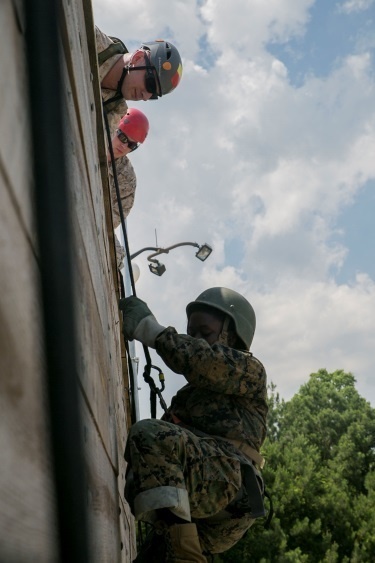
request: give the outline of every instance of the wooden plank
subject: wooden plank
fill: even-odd
[[[72,210],[77,217],[88,254],[89,264],[94,282],[96,293],[100,295],[100,300],[98,304],[103,324],[107,322],[108,310],[108,299],[105,303],[102,298],[103,290],[98,288],[103,288],[103,277],[108,288],[107,295],[111,296],[113,309],[111,313],[116,315],[114,321],[118,324],[118,314],[117,305],[113,307],[115,302],[114,287],[112,273],[112,269],[108,255],[108,241],[106,220],[104,215],[103,194],[97,159],[97,152],[93,151],[85,156],[86,147],[79,142],[81,116],[76,111],[72,96],[68,96],[66,103],[66,110],[69,120],[68,137],[76,141],[68,146],[68,154],[72,163],[69,180],[72,197]],[[93,172],[88,176],[88,171]]]
[[[75,138],[80,143],[82,150],[82,156],[81,163],[84,163],[85,173],[89,182],[96,227],[99,233],[107,233],[107,226],[103,210],[103,194],[99,171],[98,152],[97,148],[98,142],[96,134],[96,118],[95,103],[93,87],[94,73],[90,66],[87,43],[82,41],[82,35],[85,28],[85,22],[81,4],[64,2],[64,6],[69,32],[69,41],[63,38],[64,51],[67,65],[67,72],[70,78],[71,98],[77,120],[77,134]],[[108,244],[107,235],[103,239],[104,244]],[[97,188],[98,184],[100,188],[99,193]]]
[[[131,514],[128,505],[124,503],[123,499],[121,496],[119,499],[119,503],[121,511],[120,516],[120,528],[121,550],[121,562],[126,563],[130,562],[134,560],[136,556],[136,545],[135,526],[135,522],[134,518]]]
[[[101,187],[101,194],[98,196],[95,186],[98,185],[92,180],[94,176],[90,175],[90,187],[92,194],[92,198],[94,205],[94,212],[98,230],[105,232],[104,242],[106,250],[106,254],[110,259],[108,263],[113,277],[118,300],[119,292],[119,287],[117,275],[117,271],[114,248],[115,248],[111,207],[111,198],[108,180],[108,168],[106,154],[105,132],[103,128],[103,122],[102,103],[98,73],[93,15],[92,11],[91,0],[83,0],[82,3],[72,5],[65,2],[65,9],[72,19],[76,30],[82,30],[86,24],[87,36],[87,43],[82,53],[84,60],[84,66],[91,69],[90,79],[92,82],[92,90],[94,99],[97,131],[96,139],[99,161],[95,163],[95,173],[99,170],[101,180],[99,183]],[[85,102],[85,98],[82,94],[82,90],[77,84],[76,93],[76,106],[82,108]],[[105,212],[103,215],[103,195]],[[79,110],[78,115],[82,116],[83,112]],[[95,206],[95,202],[100,205]]]
[[[0,476],[0,561],[53,561],[55,557],[55,544],[53,504],[44,402],[41,327],[37,287],[38,274],[35,259],[28,240],[19,222],[19,216],[5,184],[8,179],[0,174],[0,286],[0,408],[1,415],[0,434],[1,467]]]
[[[120,389],[117,393],[125,395],[124,380],[121,371],[121,353],[117,299],[113,285],[113,280],[108,264],[100,260],[106,251],[105,244],[107,237],[104,228],[104,219],[102,210],[101,215],[102,226],[98,228],[92,201],[99,201],[103,211],[103,192],[96,176],[96,183],[90,186],[92,196],[91,201],[88,196],[89,190],[87,185],[88,181],[85,175],[86,169],[84,162],[83,148],[79,142],[70,148],[73,165],[70,170],[70,183],[73,203],[72,208],[77,218],[78,229],[77,240],[80,267],[89,270],[94,294],[97,298],[97,304],[92,298],[88,310],[93,311],[96,306],[100,316],[103,332],[96,340],[101,338],[109,351],[110,360],[103,372],[109,376],[108,384]],[[100,373],[94,377],[96,364],[93,371],[86,366],[83,376],[83,382],[88,399],[92,406],[93,411],[98,413],[98,405],[94,402],[97,395],[95,391],[95,377],[100,377]],[[69,117],[69,138],[77,139],[79,135],[79,127],[77,113],[71,97],[67,101]],[[90,285],[89,277],[81,272],[78,287],[83,289]],[[96,349],[91,346],[88,358],[95,358]],[[104,423],[104,417],[98,415],[98,424],[101,428]],[[79,295],[78,302],[82,308],[85,301],[83,297]],[[110,391],[107,392],[104,403],[108,405]],[[118,366],[113,366],[113,358],[118,358]],[[85,311],[81,311],[80,318],[87,318]],[[119,414],[123,421],[126,416]],[[122,434],[127,429],[123,425]],[[123,401],[122,408],[126,408]],[[111,450],[111,457],[115,453]],[[101,414],[105,413],[102,407]],[[108,451],[109,446],[106,438]]]
[[[80,364],[79,373],[90,407],[93,412],[107,451],[113,465],[119,473],[122,492],[124,484],[125,464],[123,457],[128,429],[128,419],[127,394],[121,369],[120,356],[116,348],[120,347],[119,338],[119,324],[115,325],[110,323],[104,327],[100,321],[92,279],[89,272],[83,239],[78,238],[77,243],[81,250],[79,254],[81,263],[77,271],[77,286],[81,288],[77,308],[77,318],[79,322],[80,348]]]
[[[85,401],[81,401],[81,411],[82,415],[86,470],[88,486],[88,508],[91,545],[91,561],[101,563],[115,563],[121,560],[121,549],[120,526],[119,518],[120,514],[119,499],[116,476],[105,452],[95,422],[92,418]]]
[[[101,297],[97,305],[101,321],[103,333],[97,332],[92,344],[88,344],[89,337],[86,330],[84,346],[92,351],[86,355],[83,382],[90,407],[95,414],[99,431],[109,452],[105,429],[106,408],[110,407],[110,412],[116,419],[111,436],[117,446],[117,462],[115,458],[111,449],[111,461],[120,473],[122,491],[124,483],[125,465],[123,456],[128,425],[128,395],[121,365],[121,351],[117,299],[113,287],[111,273],[99,259],[105,249],[100,243],[100,239],[107,240],[104,228],[103,213],[101,213],[102,227],[98,229],[97,216],[90,202],[99,201],[103,210],[103,196],[100,182],[90,185],[92,197],[90,201],[86,187],[85,171],[83,164],[84,160],[79,143],[74,149],[75,168],[71,172],[70,182],[74,196],[74,211],[77,217],[77,246],[80,250],[79,255],[80,262],[78,287],[87,289],[91,282],[94,295]],[[96,324],[94,312],[96,305],[93,297],[85,304],[86,297],[82,295],[78,300],[81,308],[80,318],[85,319],[90,311],[92,325]],[[78,116],[75,112],[76,108],[70,98],[69,100],[72,132],[69,136],[76,139],[79,134]],[[98,391],[98,381],[103,381],[103,372],[108,378],[108,389],[104,390],[101,397]],[[103,366],[103,359],[107,351],[107,365]],[[105,343],[105,350],[99,353],[101,343]],[[112,385],[113,400],[109,397]],[[83,327],[80,334],[85,334]],[[95,225],[98,231],[92,230]],[[109,314],[111,322],[107,322]],[[116,357],[117,364],[113,365]],[[99,364],[96,358],[100,358]]]
[[[83,264],[77,270],[77,287],[81,287],[77,301],[77,314],[79,342],[79,375],[89,405],[99,429],[107,452],[112,464],[117,470],[118,458],[114,412],[114,402],[112,386],[113,374],[117,368],[116,356],[112,356],[110,349],[107,345],[108,334],[105,333],[99,317],[94,289],[88,268],[83,266],[88,262],[84,250],[80,254],[80,259]],[[109,321],[104,330],[108,333],[113,330]]]
[[[103,257],[104,249],[96,230],[91,201],[89,194],[88,182],[81,168],[81,153],[79,144],[71,154],[74,165],[69,169],[69,179],[72,195],[72,210],[74,214],[75,236],[77,255],[76,288],[77,316],[80,353],[80,365],[79,374],[92,410],[95,414],[97,423],[101,429],[106,448],[113,464],[117,466],[117,449],[115,444],[114,423],[109,423],[108,417],[114,417],[112,380],[115,374],[120,368],[120,359],[116,349],[116,327],[112,301],[113,289],[110,285]],[[74,116],[69,116],[73,120],[71,133],[73,138],[76,132]]]
[[[0,35],[3,48],[0,51],[0,100],[1,104],[0,119],[0,159],[2,166],[8,177],[7,186],[10,190],[23,228],[32,236],[32,219],[29,184],[30,174],[30,128],[27,107],[25,103],[25,92],[27,91],[26,72],[24,61],[24,52],[23,37],[18,23],[17,12],[10,0],[3,0],[0,4]]]
[[[62,35],[64,52],[68,70],[74,103],[80,123],[80,131],[79,138],[82,145],[85,145],[85,160],[88,163],[94,151],[97,155],[96,117],[95,98],[93,88],[93,77],[88,52],[85,19],[81,2],[71,2],[64,0],[63,7],[65,15],[68,34],[68,39]],[[88,176],[90,171],[88,166]]]

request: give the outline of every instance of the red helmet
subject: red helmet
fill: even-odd
[[[126,136],[135,141],[139,143],[143,143],[147,136],[149,129],[149,122],[147,118],[143,112],[135,108],[128,108],[127,113],[124,115],[119,124],[118,127]]]

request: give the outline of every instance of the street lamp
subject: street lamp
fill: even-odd
[[[206,243],[200,247],[199,248],[195,255],[199,260],[204,261],[206,260],[211,253],[212,252],[212,248],[208,245]]]
[[[166,253],[175,248],[182,246],[192,246],[198,249],[195,255],[199,260],[204,261],[208,258],[212,251],[212,247],[207,244],[200,245],[194,242],[181,242],[166,248],[154,247],[145,247],[134,253],[130,257],[131,260],[140,254],[145,251],[153,250],[154,252],[147,257],[147,260],[150,262],[149,267],[150,271],[154,274],[160,276],[166,271],[164,264],[160,263],[155,257],[161,254]]]
[[[166,270],[166,268],[164,264],[162,264],[156,260],[155,259],[155,264],[149,264],[149,268],[151,272],[152,273],[159,276],[163,275],[163,274]]]

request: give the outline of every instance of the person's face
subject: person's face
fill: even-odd
[[[188,321],[187,334],[195,338],[201,338],[211,345],[217,341],[220,335],[223,325],[223,320],[217,317],[217,316],[206,311],[196,311],[190,314]]]
[[[145,66],[145,60],[143,52],[137,51],[132,58],[131,65],[133,68],[125,77],[122,88],[122,94],[125,100],[138,101],[142,100],[146,101],[150,99],[153,94],[147,91],[145,82],[146,72],[144,69],[140,70],[133,70],[138,66]]]
[[[121,142],[117,135],[117,134],[113,136],[112,141],[112,145],[114,156],[115,159],[119,158],[128,154],[132,151],[131,150],[128,145],[128,144]],[[110,161],[110,155],[108,151],[107,156],[108,161]]]

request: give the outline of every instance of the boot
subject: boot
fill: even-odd
[[[194,523],[187,523],[183,524],[175,524],[169,527],[168,532],[168,556],[167,561],[172,563],[207,563],[207,559],[202,553],[196,526]]]
[[[165,563],[167,559],[167,527],[164,523],[159,521],[149,527],[152,527],[143,541],[142,545],[138,546],[139,548],[137,556],[133,563]]]

